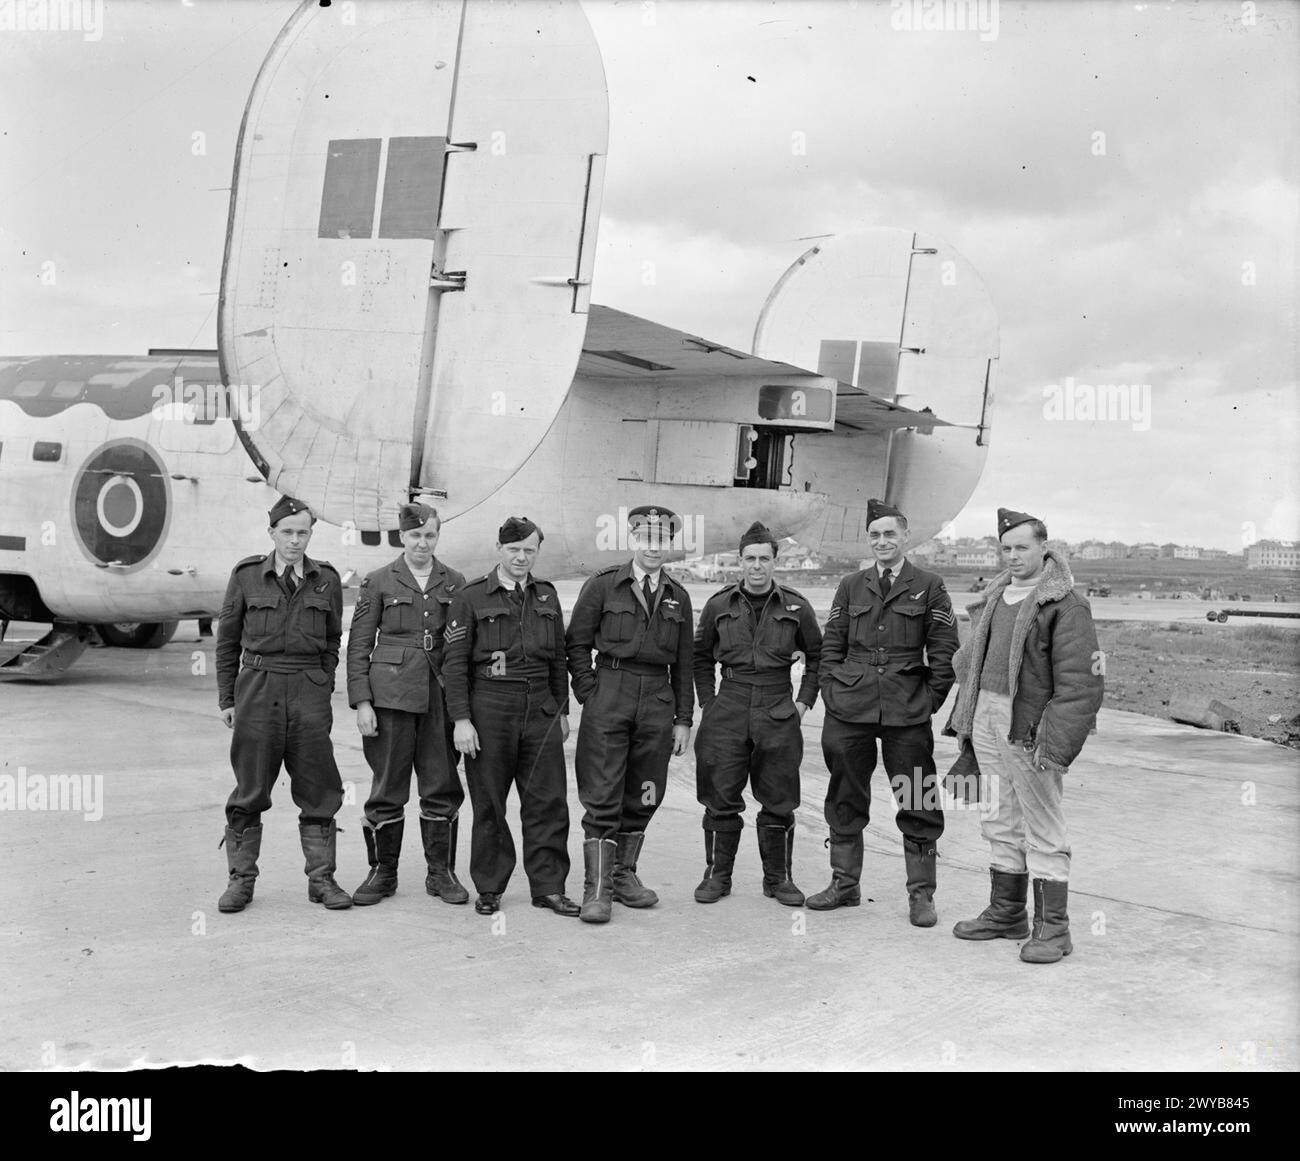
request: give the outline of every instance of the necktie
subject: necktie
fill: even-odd
[[[653,612],[654,606],[654,591],[651,586],[651,582],[648,574],[643,580],[643,594],[648,614]]]
[[[294,595],[297,585],[293,569],[291,566],[285,568],[283,576],[284,584],[288,594],[291,598]]]
[[[882,597],[887,597],[892,587],[891,570],[887,568],[882,571],[880,581],[880,586]]]

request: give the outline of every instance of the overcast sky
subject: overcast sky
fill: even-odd
[[[605,58],[612,131],[593,299],[748,350],[757,313],[772,283],[814,236],[870,225],[912,227],[947,239],[981,271],[1000,314],[1002,355],[992,443],[985,477],[953,528],[961,536],[989,533],[999,504],[1044,516],[1054,536],[1185,543],[1240,549],[1244,535],[1300,538],[1300,436],[1295,295],[1300,4],[1002,2],[994,30],[919,31],[898,27],[919,3],[592,0],[584,5]],[[262,58],[297,0],[105,0],[100,40],[74,32],[0,32],[0,354],[143,352],[148,346],[215,346],[215,310],[235,138],[247,93]],[[1046,387],[1074,382],[1149,384],[1150,424],[1046,417]],[[206,153],[192,153],[195,132],[205,134]]]

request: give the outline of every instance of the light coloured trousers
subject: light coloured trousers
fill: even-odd
[[[1068,882],[1072,852],[1062,807],[1063,775],[1058,769],[1035,770],[1031,753],[1021,742],[1009,742],[1011,707],[1009,696],[980,689],[972,727],[972,742],[981,773],[981,831],[991,847],[991,866],[1009,872],[1028,872],[1035,878]]]

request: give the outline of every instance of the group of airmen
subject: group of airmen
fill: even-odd
[[[436,557],[440,517],[422,502],[400,509],[401,556],[364,578],[347,637],[346,686],[372,779],[362,827],[370,873],[352,895],[334,880],[342,782],[330,742],[331,703],[343,629],[342,581],[333,566],[305,555],[316,517],[303,502],[285,497],[268,513],[272,552],[244,559],[232,572],[217,631],[219,709],[231,732],[235,788],[226,804],[228,882],[218,909],[240,912],[253,898],[265,811],[282,764],[296,804],[310,900],[331,909],[376,904],[395,893],[412,772],[416,781],[427,893],[453,905],[470,900],[456,873],[462,760],[473,811],[469,863],[478,914],[496,914],[518,860],[505,809],[513,785],[518,797],[524,869],[533,906],[598,925],[610,921],[615,903],[637,910],[659,902],[637,871],[648,828],[665,795],[669,758],[687,753],[697,698],[702,715],[694,743],[697,797],[703,809],[705,871],[693,897],[706,905],[730,895],[748,786],[754,798],[763,894],[787,906],[826,910],[860,905],[864,831],[870,820],[872,771],[882,761],[897,803],[911,924],[935,926],[936,844],[944,829],[931,719],[961,682],[949,729],[961,742],[952,784],[980,803],[982,828],[991,848],[990,907],[953,928],[959,939],[1029,938],[1020,951],[1027,962],[1054,962],[1071,952],[1066,906],[1070,847],[1061,807],[1062,778],[1092,727],[1102,692],[1091,613],[1036,517],[999,509],[999,532],[1008,566],[972,611],[972,639],[960,650],[956,616],[942,578],[907,559],[907,518],[888,503],[870,501],[865,528],[874,564],[840,580],[824,629],[803,594],[775,581],[778,539],[757,522],[739,540],[741,578],[710,597],[695,623],[689,593],[662,566],[682,522],[667,508],[643,505],[627,515],[631,559],[588,578],[566,623],[555,585],[534,575],[544,531],[528,518],[512,517],[497,532],[498,566],[472,582]],[[825,804],[831,881],[808,898],[793,881],[792,862],[805,717],[821,692],[826,706],[821,743],[830,778]],[[569,815],[566,761],[570,690],[582,708],[574,764],[583,831],[584,886],[581,904],[567,897]],[[1032,875],[1035,909],[1032,934],[1026,904]]]

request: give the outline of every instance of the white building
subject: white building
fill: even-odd
[[[1000,553],[998,549],[991,547],[977,547],[973,548],[959,548],[956,553],[956,564],[961,567],[972,567],[992,569],[997,568],[1000,562]]]
[[[1249,569],[1279,568],[1284,569],[1300,569],[1300,545],[1290,542],[1263,540],[1249,546],[1246,550],[1246,564]]]

